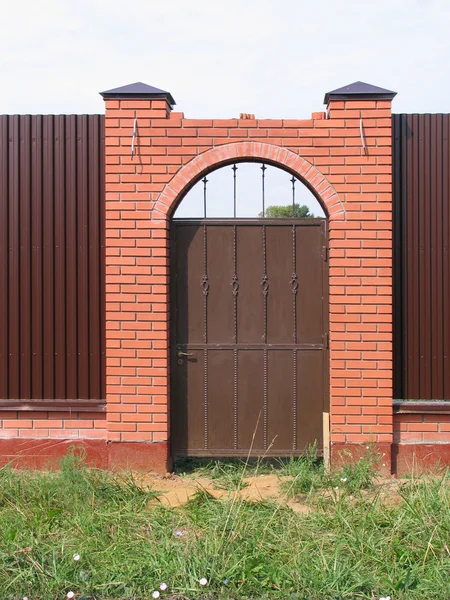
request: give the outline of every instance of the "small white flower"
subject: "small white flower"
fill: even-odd
[[[341,478],[340,481],[344,483],[347,482],[347,478],[345,477],[343,478]]]
[[[166,583],[164,582],[160,584],[160,590],[165,591],[167,588],[168,587]]]
[[[69,591],[67,594],[67,598],[70,599],[74,598],[74,594],[75,595],[73,591]]]
[[[160,592],[156,590],[154,592],[153,590],[152,596],[155,600],[156,599],[160,597]]]
[[[183,535],[182,531],[180,530],[176,530],[174,533],[175,536],[180,537]]]
[[[23,600],[28,600],[28,598],[29,597],[25,596],[24,595]]]
[[[202,586],[206,586],[207,584],[208,583],[206,578],[201,578],[199,581],[200,585]]]
[[[334,489],[336,490],[334,491],[338,491],[339,489],[339,488],[337,485]]]
[[[225,585],[229,583],[229,581],[227,578],[223,580],[223,582]]]
[[[387,465],[384,463],[381,465],[384,467]],[[390,597],[386,597],[386,599],[387,600],[387,598],[388,598]]]
[[[378,600],[391,600],[391,597],[389,596],[385,596],[387,597],[380,597],[380,599]]]
[[[76,554],[73,555],[73,560],[75,561],[79,561],[80,559],[80,555],[76,553]]]

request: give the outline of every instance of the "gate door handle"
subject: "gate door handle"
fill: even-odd
[[[185,356],[193,356],[193,353],[189,353],[180,351],[177,352],[177,357],[180,358],[184,357]]]

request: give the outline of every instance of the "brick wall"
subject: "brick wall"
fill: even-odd
[[[409,474],[431,469],[435,471],[441,467],[450,464],[450,405],[446,402],[396,402],[394,406],[394,438],[392,448],[392,471],[400,475]]]
[[[379,443],[390,443],[392,439],[392,257],[391,119],[390,101],[356,102],[331,102],[330,120],[338,119],[346,131],[341,140],[340,156],[344,162],[331,168],[330,178],[343,200],[346,211],[345,223],[330,224],[331,267],[330,272],[330,333],[332,341],[331,364],[331,419],[332,439],[334,443],[362,442],[370,439]],[[367,155],[361,150],[360,121],[362,118],[367,147]],[[334,140],[336,134],[331,127],[330,134]]]
[[[411,444],[450,443],[450,414],[396,414],[394,417],[394,443]]]
[[[245,158],[266,161],[293,172],[313,190],[329,215],[331,435],[334,445],[372,440],[387,445],[392,441],[392,274],[391,266],[392,202],[391,179],[391,101],[330,101],[328,120],[323,113],[314,113],[311,119],[299,120],[202,120],[185,119],[182,113],[171,112],[166,100],[117,99],[106,101],[106,116],[107,390],[109,439],[119,441],[166,441],[168,436],[169,360],[169,315],[168,298],[169,266],[168,227],[170,216],[185,191],[205,173],[219,166]],[[130,151],[134,114],[138,121],[137,155],[132,157]],[[367,152],[361,147],[360,118],[363,122]]]
[[[74,412],[66,411],[62,412],[52,411],[22,411],[0,410],[0,439],[19,438],[30,438],[35,439],[40,438],[69,439],[106,439],[106,414],[97,412],[78,412],[75,408]]]

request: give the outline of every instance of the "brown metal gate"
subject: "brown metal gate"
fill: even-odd
[[[327,318],[328,306],[326,251],[326,222],[322,219],[270,219],[217,221],[207,220],[174,221],[172,227],[171,410],[171,441],[173,455],[208,456],[285,456],[301,454],[307,445],[317,441],[319,452],[322,447],[323,411],[327,410],[328,396]]]

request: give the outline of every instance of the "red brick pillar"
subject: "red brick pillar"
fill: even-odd
[[[166,166],[158,167],[155,158],[166,153],[165,148],[150,148],[151,128],[164,127],[174,102],[170,94],[147,85],[138,83],[103,92],[106,105],[105,125],[106,167],[106,360],[107,427],[111,467],[116,465],[147,470],[165,470],[168,459],[168,256],[167,229],[165,221],[152,220],[153,194],[159,192],[167,180]],[[150,173],[160,173],[159,182],[151,178]]]
[[[325,100],[328,105],[329,125],[341,128],[338,135],[343,135],[343,147],[335,154],[344,159],[332,166],[330,179],[344,204],[345,220],[332,223],[330,229],[330,265],[333,275],[330,280],[331,392],[331,439],[333,452],[350,444],[373,441],[385,451],[384,465],[386,470],[390,468],[390,451],[393,434],[392,410],[392,161],[391,102],[396,93],[359,82],[327,94]]]

